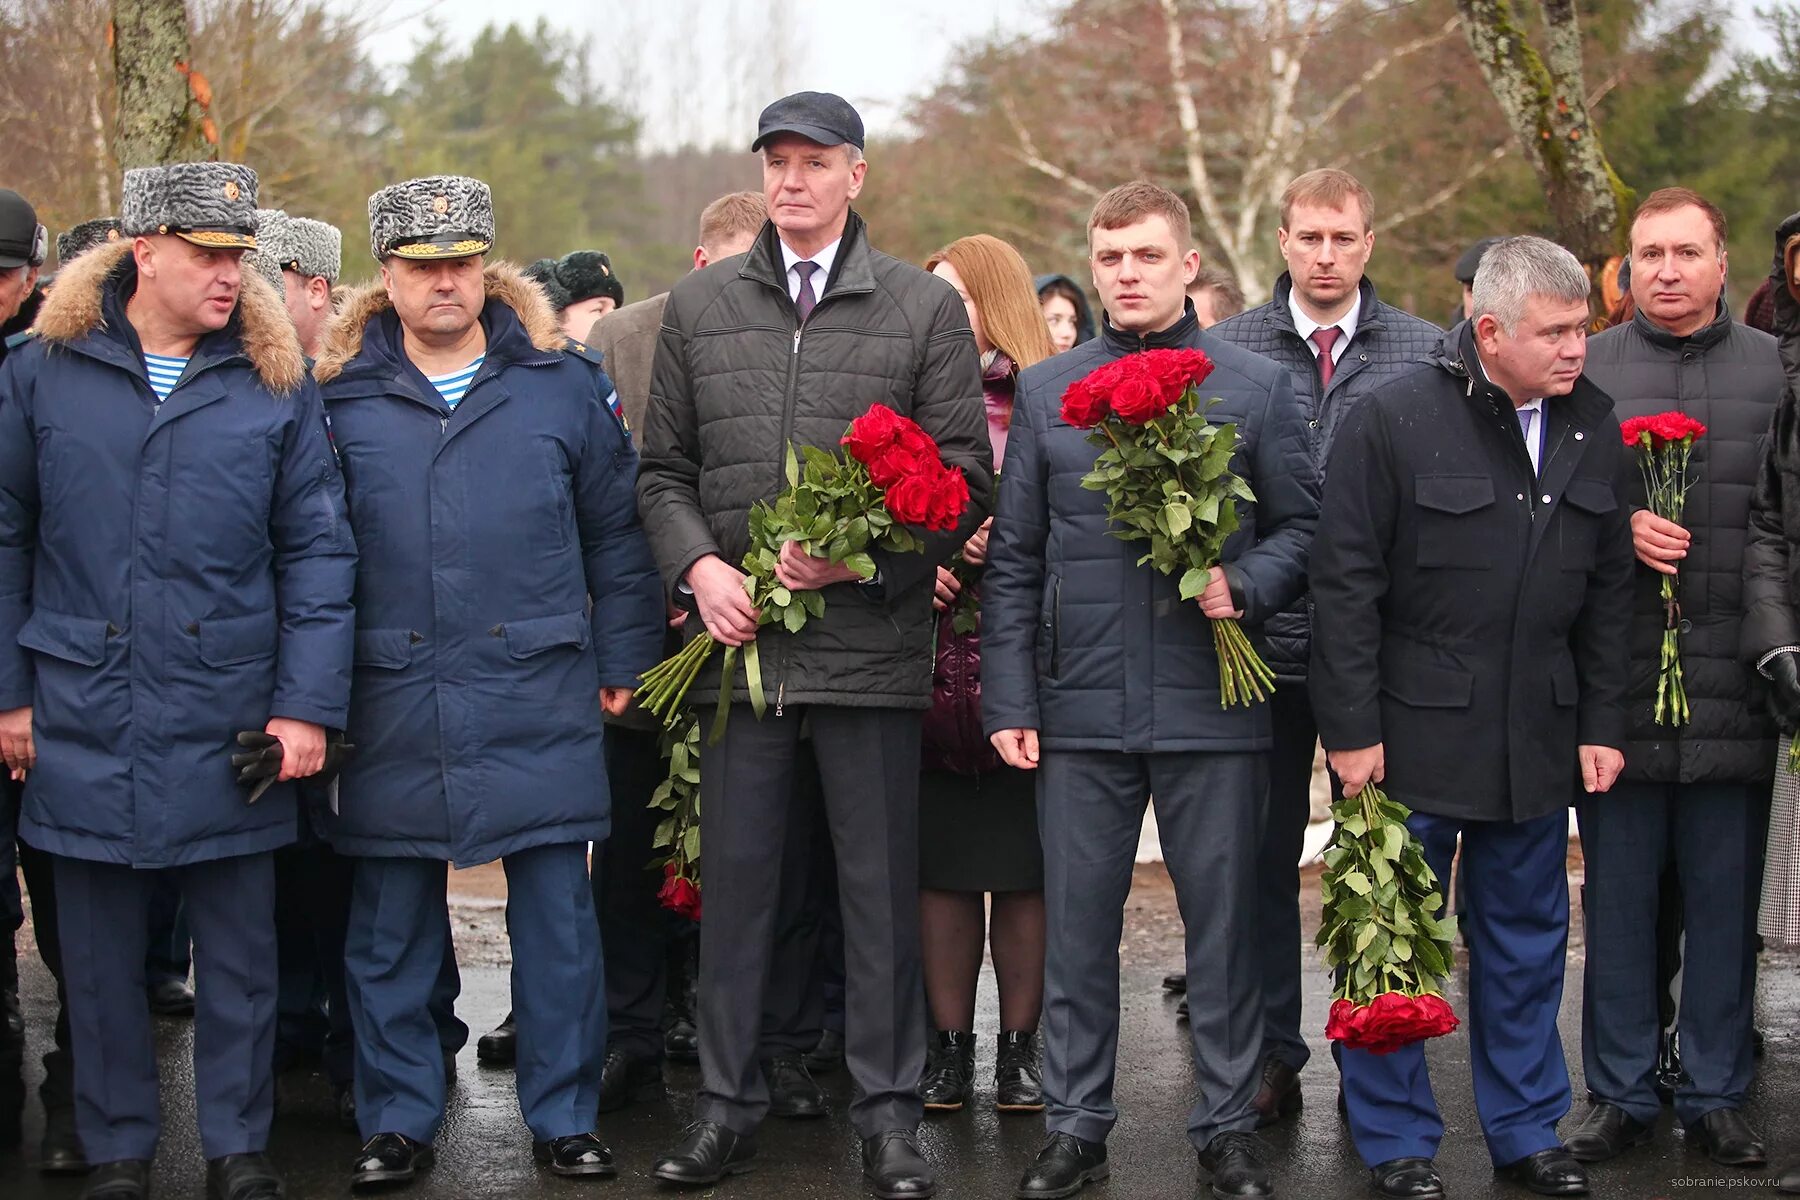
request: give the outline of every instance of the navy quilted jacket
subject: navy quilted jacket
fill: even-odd
[[[1108,326],[1100,336],[1021,374],[1001,479],[983,591],[983,725],[989,734],[1005,728],[1034,728],[1046,749],[1154,752],[1261,750],[1272,744],[1268,706],[1221,708],[1212,627],[1195,602],[1181,602],[1176,579],[1136,563],[1145,548],[1110,535],[1105,494],[1080,486],[1098,454],[1085,432],[1060,420],[1064,388],[1105,363],[1141,349],[1191,346],[1205,351],[1216,364],[1201,393],[1221,398],[1213,419],[1237,423],[1243,443],[1232,465],[1259,498],[1240,510],[1242,525],[1222,553],[1243,584],[1244,624],[1251,629],[1296,599],[1304,586],[1304,565],[1318,515],[1319,480],[1306,445],[1306,418],[1286,375],[1276,365],[1199,330],[1190,304],[1186,316],[1169,330],[1141,339]]]
[[[1361,308],[1357,326],[1337,365],[1330,387],[1321,398],[1316,358],[1296,328],[1290,311],[1291,276],[1284,272],[1276,282],[1272,301],[1217,324],[1210,333],[1277,362],[1288,370],[1297,397],[1306,413],[1308,440],[1314,464],[1322,477],[1334,436],[1358,401],[1378,387],[1435,353],[1444,334],[1437,326],[1379,301],[1374,285],[1366,277],[1361,284]],[[1279,679],[1296,682],[1306,679],[1311,625],[1311,597],[1309,592],[1288,609],[1271,617],[1263,629],[1267,644],[1266,657]]]

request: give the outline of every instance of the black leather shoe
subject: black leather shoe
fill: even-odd
[[[1737,1109],[1726,1107],[1708,1112],[1696,1123],[1687,1127],[1688,1134],[1719,1165],[1737,1167],[1763,1167],[1766,1162],[1766,1151],[1763,1143]]]
[[[754,1141],[714,1122],[699,1119],[685,1128],[680,1142],[656,1162],[652,1173],[656,1178],[675,1184],[694,1186],[715,1184],[728,1175],[748,1171],[756,1151]]]
[[[82,1200],[147,1200],[149,1192],[150,1162],[141,1160],[119,1160],[95,1165],[82,1194]]]
[[[148,1007],[153,1014],[165,1016],[192,1016],[196,1007],[194,992],[185,981],[174,979],[164,979],[148,986],[147,991]]]
[[[1796,1160],[1779,1169],[1777,1174],[1771,1182],[1776,1191],[1785,1194],[1793,1194],[1800,1195],[1800,1160]]]
[[[433,1165],[435,1157],[431,1146],[397,1133],[380,1133],[368,1140],[353,1162],[350,1186],[353,1191],[373,1190],[410,1184],[419,1172]]]
[[[1170,973],[1164,977],[1162,985],[1165,990],[1174,993],[1185,993],[1187,989],[1187,975],[1185,971]]]
[[[763,1061],[762,1067],[770,1094],[770,1115],[786,1119],[806,1119],[822,1117],[827,1113],[826,1098],[821,1088],[809,1075],[799,1054],[790,1054]]]
[[[225,1156],[207,1162],[207,1200],[280,1200],[285,1194],[284,1182],[266,1156],[260,1152]]]
[[[46,1110],[46,1122],[37,1167],[40,1174],[48,1176],[84,1175],[90,1168],[77,1135],[73,1111],[66,1109]]]
[[[935,1194],[937,1184],[933,1172],[918,1150],[915,1133],[907,1130],[891,1130],[864,1139],[862,1150],[865,1183],[877,1200],[922,1200]]]
[[[1267,1170],[1259,1158],[1260,1143],[1254,1134],[1233,1131],[1216,1135],[1198,1155],[1199,1165],[1211,1174],[1211,1193],[1218,1200],[1237,1200],[1244,1197],[1269,1197],[1275,1194]]]
[[[547,1142],[535,1141],[533,1145],[534,1160],[558,1176],[571,1177],[611,1177],[618,1174],[612,1153],[592,1132],[555,1138]]]
[[[1430,1158],[1404,1157],[1378,1164],[1370,1169],[1371,1185],[1376,1194],[1389,1200],[1443,1200],[1445,1194],[1441,1177]]]
[[[697,1063],[699,1058],[697,1029],[691,1020],[681,1018],[671,1023],[664,1035],[664,1054],[668,1060],[680,1063]]]
[[[813,1074],[829,1073],[840,1068],[844,1060],[844,1037],[841,1031],[826,1029],[821,1031],[817,1044],[803,1056],[805,1064]]]
[[[485,1066],[513,1066],[516,1061],[516,1044],[517,1038],[514,1014],[510,1011],[496,1028],[480,1037],[477,1042],[477,1061]]]
[[[1056,1200],[1073,1195],[1088,1183],[1105,1179],[1111,1173],[1105,1142],[1090,1142],[1066,1133],[1053,1133],[1023,1176],[1015,1194],[1022,1200]]]
[[[1653,1135],[1652,1127],[1632,1117],[1617,1106],[1599,1101],[1564,1141],[1564,1148],[1578,1161],[1584,1163],[1606,1162],[1631,1148],[1648,1143]]]
[[[633,1103],[655,1099],[662,1094],[663,1080],[661,1060],[634,1058],[618,1048],[606,1053],[599,1090],[598,1113],[608,1113],[620,1110]]]
[[[973,1034],[954,1031],[938,1031],[927,1047],[927,1063],[919,1088],[924,1108],[929,1111],[951,1112],[960,1110],[967,1101],[973,1082],[975,1047]]]
[[[1536,1194],[1553,1196],[1584,1195],[1589,1191],[1588,1177],[1584,1167],[1561,1147],[1553,1147],[1496,1169],[1502,1177],[1521,1184]]]
[[[1000,1035],[995,1068],[995,1108],[1002,1112],[1041,1112],[1045,1106],[1042,1092],[1041,1075],[1035,1033],[1007,1032]]]
[[[1252,1101],[1252,1106],[1258,1113],[1258,1128],[1269,1126],[1300,1111],[1303,1101],[1297,1071],[1276,1056],[1270,1055],[1265,1059],[1261,1084]]]

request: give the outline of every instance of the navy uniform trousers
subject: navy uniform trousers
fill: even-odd
[[[365,1140],[385,1131],[429,1143],[444,1119],[446,1083],[440,1034],[430,1008],[449,938],[446,897],[448,863],[434,858],[357,858],[346,947],[348,1001],[356,1039],[355,1090],[359,1128]],[[593,1130],[606,1040],[606,1004],[599,932],[594,909],[585,843],[563,843],[522,850],[502,858],[508,889],[506,916],[513,958],[511,985],[517,1028],[516,1088],[522,1115],[537,1142]]]
[[[1673,1099],[1678,1119],[1690,1125],[1715,1108],[1742,1108],[1754,1075],[1753,1036],[1757,920],[1771,785],[1621,782],[1606,794],[1582,797],[1577,807],[1585,864],[1584,915],[1586,964],[1583,1012],[1583,1058],[1587,1086],[1597,1099],[1617,1106],[1641,1122],[1652,1123],[1662,1108],[1654,1083],[1663,1024],[1657,992],[1658,906],[1667,863],[1678,869],[1685,939],[1678,1022],[1683,1078]]]
[[[89,1162],[154,1159],[160,1129],[158,1084],[152,1019],[145,1003],[147,930],[145,915],[160,877],[172,879],[179,889],[193,943],[195,975],[194,1073],[199,1134],[206,1159],[265,1150],[274,1100],[272,1057],[276,1018],[276,963],[273,854],[267,852],[205,861],[159,871],[57,856],[54,875],[60,939],[74,1053],[75,1107],[78,1134]]]
[[[1254,1130],[1258,1117],[1250,1105],[1259,1086],[1263,1016],[1256,935],[1255,872],[1267,794],[1266,753],[1132,753],[1047,751],[1041,756],[1037,789],[1040,834],[1044,851],[1047,940],[1042,1073],[1048,1131],[1104,1142],[1118,1118],[1113,1096],[1119,1028],[1119,947],[1145,806],[1153,796],[1163,851],[1186,930],[1186,959],[1196,1098],[1188,1125],[1190,1140],[1200,1149],[1222,1132]]]
[[[1468,1038],[1475,1101],[1493,1163],[1502,1166],[1561,1145],[1555,1125],[1571,1108],[1571,1087],[1557,1021],[1564,982],[1569,909],[1567,885],[1568,815],[1562,810],[1528,821],[1467,821],[1415,812],[1408,822],[1440,884],[1448,879],[1460,832],[1469,908],[1458,920],[1468,947],[1468,1001],[1461,1015]],[[1349,1124],[1358,1153],[1371,1166],[1402,1157],[1433,1158],[1445,1129],[1432,1092],[1422,1043],[1385,1055],[1345,1049],[1338,1055]]]

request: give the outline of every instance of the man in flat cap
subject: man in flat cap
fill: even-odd
[[[919,955],[917,801],[923,711],[931,700],[934,573],[986,516],[993,482],[975,342],[960,297],[942,281],[872,249],[863,221],[850,209],[864,182],[863,125],[856,111],[838,96],[803,91],[765,108],[752,149],[761,152],[769,220],[749,252],[678,281],[665,307],[647,414],[639,499],[667,587],[726,646],[762,641],[769,711],[757,720],[742,682],[725,680],[734,707],[726,734],[707,750],[702,785],[706,899],[698,1006],[702,1078],[693,1123],[655,1169],[658,1179],[703,1186],[745,1167],[770,1100],[757,1046],[775,933],[777,897],[801,725],[810,729],[838,860],[847,953],[846,1059],[857,1089],[850,1116],[863,1141],[864,1179],[877,1197],[929,1196],[936,1180],[915,1145],[926,1034]],[[758,625],[738,566],[748,546],[747,511],[780,491],[784,457],[794,443],[835,451],[849,422],[880,403],[920,424],[967,481],[972,499],[957,530],[927,536],[923,554],[877,555],[873,579],[787,546],[777,573],[785,586],[825,592],[826,611],[797,634]],[[710,706],[721,686],[715,674],[694,689],[695,705]]]
[[[602,710],[623,711],[638,676],[660,657],[664,602],[632,498],[637,458],[622,423],[605,402],[612,389],[594,354],[566,341],[542,293],[509,264],[484,262],[495,232],[489,188],[475,179],[442,175],[399,183],[372,196],[368,215],[381,281],[352,294],[329,330],[317,370],[347,480],[353,525],[369,543],[358,570],[354,706],[347,736],[358,748],[324,828],[338,852],[356,858],[346,956],[356,1048],[356,1114],[365,1145],[353,1165],[353,1189],[404,1185],[429,1163],[446,1102],[438,1035],[427,1006],[445,948],[446,867],[504,862],[517,1030],[517,1093],[537,1161],[558,1175],[594,1178],[615,1174],[612,1154],[593,1132],[605,1044],[606,1005],[586,849],[608,837],[609,795],[602,751]]]
[[[279,1197],[283,1185],[264,1155],[272,1111],[275,959],[272,851],[295,838],[294,780],[322,770],[329,728],[342,728],[348,712],[355,550],[317,394],[276,296],[241,272],[240,256],[254,244],[255,172],[233,163],[186,163],[126,172],[118,241],[88,253],[63,272],[37,319],[37,336],[0,369],[0,756],[26,779],[20,836],[52,855],[75,1058],[76,1124],[93,1171],[85,1195],[110,1200],[144,1197],[160,1131],[154,1037],[143,997],[147,896],[160,868],[178,880],[198,953],[194,1088],[210,1196],[223,1200]],[[252,741],[266,745],[259,791],[241,788],[233,751]]]

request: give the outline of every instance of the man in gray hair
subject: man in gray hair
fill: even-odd
[[[1477,1106],[1495,1169],[1541,1195],[1579,1195],[1588,1189],[1583,1167],[1561,1146],[1555,1125],[1570,1110],[1571,1090],[1558,1027],[1569,910],[1565,870],[1570,806],[1578,776],[1587,795],[1608,791],[1620,773],[1626,728],[1627,626],[1633,554],[1629,527],[1613,488],[1625,452],[1609,398],[1584,377],[1589,281],[1572,254],[1542,239],[1520,236],[1487,250],[1473,284],[1475,316],[1448,334],[1437,355],[1374,391],[1349,417],[1331,457],[1309,571],[1316,604],[1309,686],[1323,744],[1348,796],[1375,782],[1412,811],[1408,824],[1439,880],[1447,881],[1459,834],[1468,905],[1469,997],[1465,1012]],[[1441,1198],[1443,1185],[1432,1162],[1444,1128],[1427,1079],[1422,1043],[1387,1054],[1344,1048],[1340,1060],[1348,1123],[1377,1195]]]

